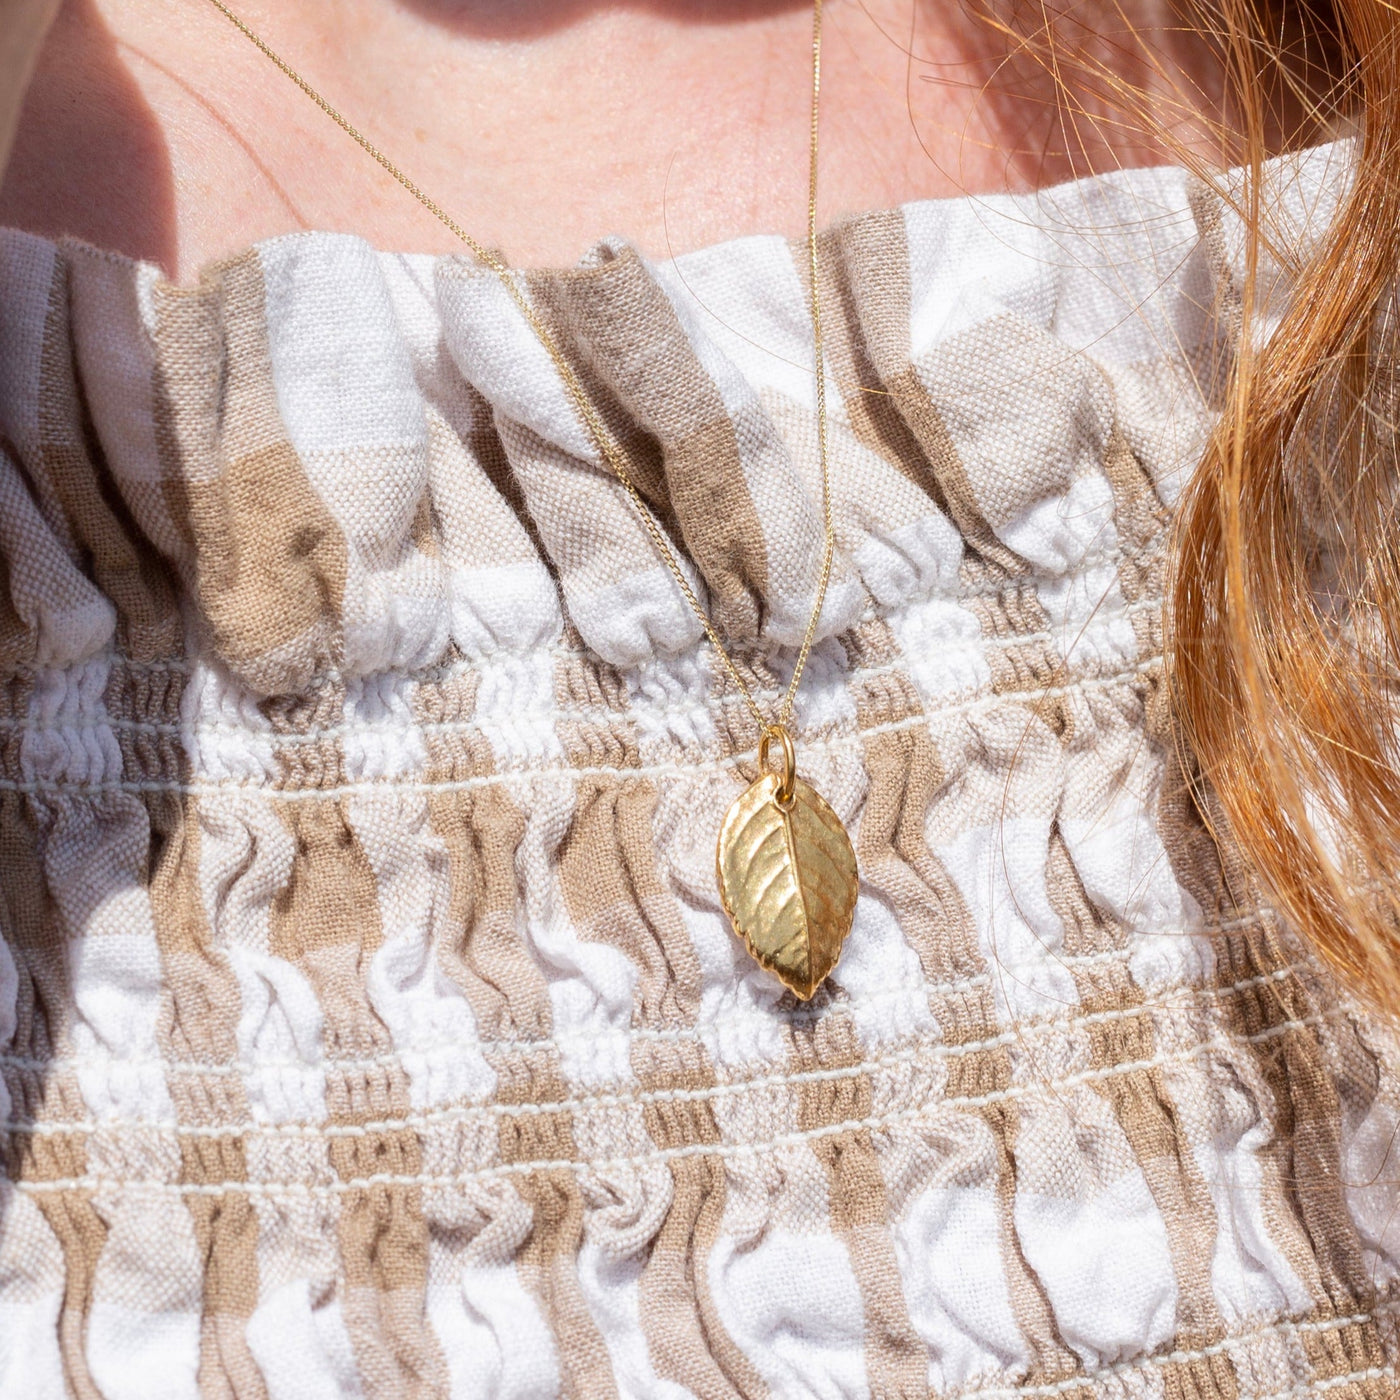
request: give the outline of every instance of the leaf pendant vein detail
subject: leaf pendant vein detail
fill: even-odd
[[[731,805],[722,823],[717,844],[717,874],[722,903],[734,929],[757,962],[772,973],[801,1000],[808,1001],[835,966],[852,925],[858,889],[856,857],[849,837],[830,805],[802,778],[793,778],[793,799],[786,809],[778,804],[779,776],[771,771],[750,784]]]

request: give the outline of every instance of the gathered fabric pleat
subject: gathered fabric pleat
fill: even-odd
[[[802,771],[853,832],[862,881],[853,931],[831,979],[803,1005],[754,965],[728,926],[715,885],[715,839],[726,807],[757,774],[758,730],[530,328],[494,275],[465,259],[387,255],[343,234],[282,237],[209,268],[192,287],[76,243],[0,233],[0,1393],[91,1400],[415,1400],[419,1397],[728,1400],[1383,1396],[1394,1391],[1400,1271],[1397,1042],[1269,911],[1178,743],[1163,674],[1161,608],[1173,508],[1215,415],[1232,348],[1233,213],[1177,170],[1122,173],[1032,195],[931,202],[840,221],[818,241],[836,562],[793,724]],[[815,594],[823,528],[805,249],[758,237],[660,262],[609,239],[574,269],[515,274],[614,438],[638,489],[762,703],[780,702]],[[1280,193],[1318,227],[1344,179],[1344,145],[1273,168]]]

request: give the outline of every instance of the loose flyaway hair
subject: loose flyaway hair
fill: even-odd
[[[988,73],[987,100],[1017,70],[1051,79],[1057,108],[1055,161],[1085,171],[1103,163],[1103,152],[1168,151],[1215,188],[1240,232],[1215,309],[1226,343],[1227,370],[1207,392],[1214,425],[1204,456],[1184,490],[1175,518],[1166,613],[1168,676],[1181,757],[1200,815],[1259,888],[1233,892],[1241,904],[1261,897],[1380,1009],[1400,1009],[1400,483],[1396,423],[1400,405],[1396,279],[1400,266],[1400,10],[1392,0],[1323,0],[1317,5],[1251,0],[1181,0],[1164,8],[1125,8],[1122,1],[964,0],[968,13],[1002,44],[1001,76]],[[1347,176],[1327,226],[1309,240],[1281,219],[1270,159],[1333,138]],[[1281,319],[1273,292],[1281,276],[1290,290]]]

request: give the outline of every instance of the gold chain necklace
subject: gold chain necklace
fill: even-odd
[[[835,539],[831,504],[817,250],[818,131],[823,0],[813,0],[812,59],[807,237],[825,545],[817,593],[791,677],[774,719],[768,719],[694,592],[662,530],[633,481],[621,451],[575,373],[506,264],[459,225],[221,0],[208,1],[372,158],[495,273],[551,359],[595,447],[630,498],[652,542],[758,725],[760,776],[734,801],[720,826],[716,862],[721,901],[735,929],[755,959],[804,1001],[810,998],[835,965],[853,921],[858,883],[854,849],[840,820],[820,795],[797,774],[795,749],[790,732],[796,694],[810,654],[831,576]],[[780,747],[781,768],[768,771],[773,743]]]

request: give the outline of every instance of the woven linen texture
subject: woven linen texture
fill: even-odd
[[[125,1400],[524,1397],[1010,1397],[1377,1400],[1394,1392],[1400,1106],[1395,1041],[1335,988],[1197,819],[1178,768],[1162,676],[1160,611],[1166,531],[1227,371],[1240,237],[1228,211],[1176,171],[1109,176],[1032,196],[931,202],[841,222],[821,239],[837,563],[796,719],[803,770],[853,831],[863,880],[854,932],[828,986],[804,1007],[749,962],[719,909],[713,845],[723,810],[756,771],[755,727],[577,421],[550,362],[494,277],[459,258],[388,256],[347,235],[286,236],[212,268],[191,288],[81,245],[0,235],[0,1397]],[[610,241],[569,272],[521,274],[760,694],[781,694],[812,596],[822,542],[804,250],[754,237],[657,265]],[[1304,250],[1345,181],[1346,148],[1327,148],[1274,170]],[[1269,296],[1288,297],[1285,270],[1264,269]]]

